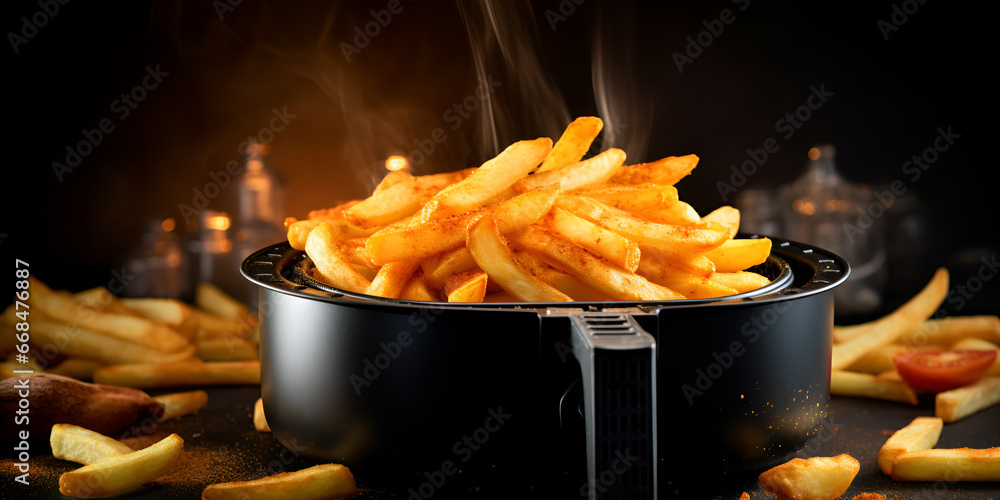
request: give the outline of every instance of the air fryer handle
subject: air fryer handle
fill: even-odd
[[[656,361],[656,343],[654,337],[642,329],[630,314],[603,312],[581,312],[570,317],[572,326],[571,346],[582,372],[587,449],[588,484],[580,492],[592,500],[622,498],[657,498]]]

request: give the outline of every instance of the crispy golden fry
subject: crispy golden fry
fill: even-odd
[[[603,121],[598,117],[586,116],[577,118],[569,124],[555,144],[549,154],[542,163],[536,172],[543,172],[562,168],[580,161],[589,149],[593,141],[603,128]]]
[[[293,248],[304,251],[310,232],[324,222],[329,225],[333,239],[340,241],[348,239],[368,236],[374,233],[379,227],[362,228],[344,219],[342,214],[338,217],[332,217],[321,215],[305,220],[290,222],[286,221],[288,241]]]
[[[451,276],[446,280],[444,291],[448,302],[483,302],[486,292],[488,277],[487,273],[477,269],[475,270]]]
[[[712,275],[711,281],[730,288],[734,289],[739,293],[743,293],[756,290],[771,283],[769,279],[757,273],[746,271],[740,271],[731,273],[723,272],[717,272]]]
[[[833,457],[814,457],[806,459],[796,458],[767,470],[758,477],[764,490],[781,498],[820,500],[832,500],[841,496],[848,488],[860,469],[860,462],[846,453]]]
[[[118,314],[135,315],[135,312],[122,304],[122,302],[105,287],[100,286],[72,294],[75,299],[98,311]]]
[[[84,498],[107,496],[132,490],[168,472],[183,452],[183,440],[176,434],[172,434],[157,443],[144,449],[121,455],[88,465],[61,475],[59,481],[60,494]]]
[[[154,365],[143,364],[116,365],[103,367],[95,371],[94,376],[95,383],[141,388],[152,388],[207,385],[255,385],[260,383],[260,363],[256,361],[237,361],[233,362],[186,362]]]
[[[928,449],[901,454],[894,459],[891,478],[898,481],[946,481],[950,482],[965,481],[1000,481],[1000,447],[983,449],[960,448],[956,449]]]
[[[717,222],[730,230],[730,238],[735,238],[739,230],[740,222],[740,214],[739,210],[729,206],[722,206],[713,211],[701,218],[702,222]]]
[[[419,260],[411,260],[407,261],[400,261],[387,263],[381,267],[369,287],[363,292],[369,295],[390,298],[399,298],[405,286],[419,265]]]
[[[639,216],[650,221],[662,224],[683,225],[689,225],[699,223],[703,220],[691,205],[682,201],[678,201],[670,205],[653,210],[642,211]],[[710,221],[705,222],[707,225]]]
[[[965,338],[976,338],[1000,344],[1000,319],[996,316],[987,316],[960,316],[937,319],[929,319],[916,326],[909,329],[900,336],[899,342],[906,345],[919,346],[926,344],[950,344]],[[849,333],[856,333],[853,329]]]
[[[928,284],[916,295],[893,312],[871,323],[871,329],[839,344],[834,344],[832,364],[833,370],[842,370],[853,363],[867,352],[879,346],[896,342],[902,333],[930,317],[946,297],[948,285],[948,271],[941,267],[936,272]]]
[[[596,290],[575,277],[551,266],[532,254],[524,251],[516,251],[515,254],[517,262],[540,280],[558,290],[576,301],[591,302],[599,302],[612,301],[611,297]]]
[[[673,185],[684,177],[690,174],[697,164],[699,159],[696,155],[691,154],[678,157],[667,157],[653,162],[622,166],[608,182],[612,184],[644,184]]]
[[[365,228],[386,225],[418,212],[430,199],[444,188],[461,180],[473,172],[473,169],[466,169],[461,171],[415,177],[406,174],[409,178],[397,177],[398,181],[387,187],[375,191],[372,196],[343,211],[345,219],[358,226]]]
[[[86,465],[91,464],[133,452],[130,447],[121,442],[99,433],[76,425],[59,423],[52,426],[50,434],[50,444],[53,456],[58,459],[70,461]]]
[[[106,364],[97,360],[71,357],[64,360],[54,367],[47,368],[49,373],[73,378],[80,380],[91,380],[93,376],[93,372],[98,368]]]
[[[551,170],[539,173],[523,178],[514,185],[519,192],[525,192],[542,187],[554,184],[559,184],[564,192],[588,187],[606,182],[624,162],[625,154],[621,149],[611,148],[593,157],[557,170]]]
[[[125,298],[120,300],[120,304],[135,314],[152,320],[161,322],[169,326],[190,341],[194,340],[198,332],[198,322],[190,306],[178,300],[165,298]]]
[[[258,398],[255,403],[254,407],[253,422],[255,429],[259,432],[272,432],[266,420],[263,407],[262,398]]]
[[[245,305],[215,285],[207,282],[201,282],[196,286],[195,295],[195,303],[198,308],[209,313],[228,319],[232,320],[248,322],[255,327],[257,323],[257,318],[251,313]]]
[[[53,321],[37,311],[32,313],[31,319],[32,344],[44,349],[51,349],[66,355],[97,360],[107,364],[126,363],[169,363],[191,359],[195,352],[195,346],[189,344],[187,348],[174,352],[164,352],[122,340],[116,337],[67,324]]]
[[[203,361],[249,361],[258,359],[258,351],[257,346],[247,340],[241,338],[236,336],[223,336],[225,337],[203,338],[196,339],[196,356]]]
[[[734,295],[740,292],[739,291],[706,278],[665,265],[656,265],[652,260],[641,260],[637,272],[651,281],[666,287],[679,293],[690,299],[713,298]]]
[[[716,223],[700,223],[686,226],[654,223],[642,219],[623,211],[609,207],[589,198],[577,195],[563,195],[556,200],[555,206],[607,228],[643,246],[669,253],[696,253],[708,251],[722,245],[728,238],[728,230]]]
[[[502,203],[456,217],[432,221],[403,229],[380,231],[368,238],[367,245],[375,263],[380,265],[403,260],[420,260],[435,254],[452,250],[463,245],[466,238],[468,225],[487,213],[493,216],[503,234],[523,228],[533,223],[550,209],[559,191],[558,186],[548,186],[515,197]]]
[[[771,242],[770,238],[760,238],[756,239],[733,239],[725,241],[721,246],[704,253],[714,263],[716,272],[727,273],[733,273],[742,271],[755,265],[762,264],[770,254]]]
[[[162,404],[164,409],[162,416],[159,417],[160,421],[178,418],[187,415],[195,413],[202,409],[207,403],[208,397],[207,393],[202,390],[192,391],[160,395],[153,398]]]
[[[626,238],[567,211],[557,208],[553,208],[548,215],[539,222],[541,226],[545,227],[557,236],[569,242],[577,245],[595,254],[624,269],[634,272],[638,266],[641,254],[639,246]]]
[[[689,254],[683,255],[664,252],[652,248],[640,246],[641,250],[640,265],[645,266],[648,270],[654,268],[670,267],[678,271],[685,272],[700,277],[707,278],[711,278],[715,272],[714,263],[702,254]]]
[[[909,452],[933,448],[936,444],[943,428],[943,419],[935,417],[916,417],[911,423],[894,433],[881,448],[878,454],[878,464],[884,474],[891,475],[893,462],[897,456]]]
[[[576,194],[590,198],[613,208],[635,213],[644,213],[648,211],[655,211],[668,208],[679,202],[677,189],[673,186],[666,185],[644,184],[642,185],[608,185],[578,190]],[[684,203],[687,209],[694,210],[689,204]],[[696,219],[690,222],[697,222]]]
[[[868,352],[853,363],[847,369],[848,371],[875,374],[896,370],[892,362],[892,357],[897,353],[914,350],[913,348],[900,344],[888,344],[886,345],[877,347]],[[945,346],[933,345],[926,345],[917,350],[939,350],[948,349]]]
[[[521,248],[534,253],[556,267],[576,276],[589,286],[600,292],[610,296],[615,300],[676,300],[684,297],[680,294],[660,285],[651,282],[640,276],[613,265],[543,230],[533,227],[514,237],[514,243]]]
[[[935,415],[941,418],[946,422],[954,422],[1000,402],[1000,377],[984,377],[974,384],[950,390],[937,393],[935,400]]]
[[[478,266],[506,291],[520,301],[533,302],[563,302],[572,301],[570,297],[537,278],[517,263],[507,241],[499,232],[495,221],[489,216],[485,216],[471,226],[466,244]]]
[[[452,275],[468,271],[476,267],[476,263],[472,255],[467,246],[462,246],[453,250],[429,257],[422,262],[421,267],[426,278],[433,287],[439,289],[443,288],[445,280]]]
[[[749,493],[743,491],[738,500],[751,500]]]
[[[280,500],[325,500],[351,497],[358,493],[353,476],[348,468],[339,464],[324,464],[293,472],[285,472],[252,481],[222,483],[210,485],[203,491],[202,500],[234,500],[257,499]]]
[[[918,401],[916,394],[905,382],[883,378],[871,374],[834,370],[831,375],[831,382],[830,393],[836,395],[860,397],[902,402],[916,405]]]
[[[257,327],[250,324],[246,321],[225,318],[197,309],[193,309],[192,311],[198,323],[199,328],[198,333],[198,339],[215,338],[235,337],[243,339],[248,339],[253,336],[253,332]]]
[[[326,223],[320,223],[309,235],[306,245],[306,251],[316,267],[316,272],[315,278],[337,288],[354,292],[363,293],[372,285],[346,261],[335,240],[332,227]]]
[[[52,290],[32,275],[29,279],[32,293],[30,301],[34,311],[40,311],[53,318],[85,328],[101,332],[128,342],[150,347],[163,352],[176,352],[184,350],[190,346],[190,342],[174,330],[161,323],[137,316],[110,313],[97,311],[78,301],[69,293]]]
[[[436,289],[423,274],[422,270],[417,270],[401,291],[399,298],[403,300],[416,301],[428,301],[433,302],[441,300]]]
[[[533,140],[520,141],[511,145],[494,158],[488,161],[466,178],[443,189],[425,204],[418,217],[418,222],[425,223],[432,220],[453,217],[481,208],[491,199],[524,177],[542,162],[552,149],[552,141],[548,138],[540,138]]]

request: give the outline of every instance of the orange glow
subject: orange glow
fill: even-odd
[[[387,158],[385,164],[386,169],[390,171],[395,171],[407,169],[409,168],[409,164],[406,158],[398,155],[394,155]]]
[[[161,223],[161,227],[165,232],[169,232],[173,231],[176,227],[176,223],[175,219],[171,218],[165,218]]]
[[[814,215],[816,207],[812,202],[804,199],[798,199],[793,202],[793,209],[797,212],[806,215]]]
[[[830,212],[839,211],[844,211],[848,209],[849,205],[847,201],[838,199],[835,199],[826,201],[825,205],[826,211]]]
[[[808,158],[811,160],[816,160],[820,158],[821,154],[819,149],[815,147],[808,149]]]
[[[217,230],[227,230],[230,226],[230,221],[229,217],[224,215],[214,216],[209,218],[207,222],[207,227]]]

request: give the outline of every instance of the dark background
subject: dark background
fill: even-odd
[[[9,39],[44,8],[38,1],[5,2],[3,9],[6,143],[1,253],[30,262],[36,275],[55,287],[76,290],[106,283],[140,241],[142,224],[149,219],[183,218],[179,207],[240,156],[236,146],[268,125],[275,108],[296,115],[274,138],[269,163],[286,181],[288,215],[303,217],[309,210],[364,196],[384,171],[381,166],[387,154],[409,152],[441,126],[449,136],[415,172],[423,173],[475,166],[498,151],[482,137],[486,115],[478,108],[453,131],[443,113],[475,92],[473,53],[459,8],[451,2],[401,2],[402,8],[348,64],[340,48],[390,2],[244,2],[219,11],[224,2],[71,2],[60,6],[15,53]],[[832,3],[810,2],[610,2],[534,1],[531,9],[496,6],[501,13],[522,13],[528,22],[506,40],[539,59],[536,67],[526,58],[505,67],[494,46],[485,50],[485,71],[501,83],[496,92],[497,145],[545,134],[556,138],[569,117],[599,113],[591,71],[594,44],[604,47],[611,113],[605,124],[620,125],[619,144],[635,162],[694,152],[702,158],[696,173],[678,185],[682,197],[704,214],[723,203],[716,184],[770,136],[781,146],[746,184],[775,188],[801,174],[809,147],[824,141],[838,146],[837,164],[846,179],[881,187],[899,178],[907,183],[907,203],[916,202],[921,239],[893,256],[906,266],[889,266],[886,309],[915,292],[937,266],[948,265],[955,285],[968,282],[996,252],[996,170],[991,117],[994,109],[992,19],[979,9],[941,1]],[[51,165],[107,117],[116,128],[59,182]],[[918,181],[910,183],[902,164],[932,145],[940,126],[962,135]],[[813,85],[835,94],[787,141],[775,128],[776,121],[805,103]],[[673,58],[728,7],[736,17],[680,73]],[[148,65],[170,74],[123,120],[111,103],[141,82]],[[996,312],[997,286],[988,281],[957,313]],[[914,12],[885,39],[879,25],[904,8]],[[233,211],[234,189],[230,183],[208,207]],[[465,3],[474,20],[481,8]]]

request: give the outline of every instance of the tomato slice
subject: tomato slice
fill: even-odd
[[[938,392],[971,384],[977,381],[993,363],[997,356],[997,352],[993,350],[952,350],[948,351],[913,351],[897,353],[892,359],[894,365],[901,376],[914,390]]]

